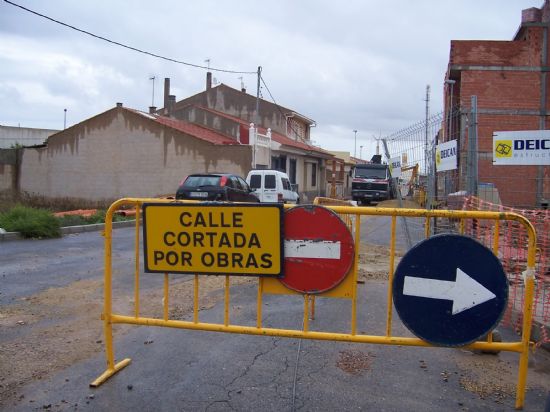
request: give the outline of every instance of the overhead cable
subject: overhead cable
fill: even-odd
[[[3,1],[30,13],[79,32],[121,47],[131,50],[154,57],[175,63],[197,68],[205,69],[213,71],[237,74],[257,74],[257,71],[239,71],[215,68],[195,64],[167,57],[124,44],[95,34],[60,21],[27,8],[18,4],[12,2],[8,0]]]
[[[288,116],[282,110],[280,105],[277,103],[265,81],[264,80],[263,76],[260,76],[262,82],[273,102],[282,116],[286,118]],[[306,141],[305,140],[303,136],[300,136],[300,134],[292,125],[292,123],[287,123],[287,124],[297,137],[300,137],[304,140],[303,143],[310,145],[312,144]]]

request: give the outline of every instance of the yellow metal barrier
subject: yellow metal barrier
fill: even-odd
[[[430,218],[446,218],[459,220],[461,229],[466,219],[484,219],[496,221],[494,246],[498,248],[499,221],[505,220],[514,221],[524,225],[528,234],[528,251],[525,281],[523,324],[521,339],[513,342],[494,342],[490,333],[487,341],[478,341],[462,347],[466,349],[489,351],[507,351],[519,353],[518,379],[516,393],[516,409],[522,409],[524,404],[530,343],[535,273],[536,235],[534,228],[528,220],[522,216],[514,213],[381,208],[324,205],[341,216],[354,217],[355,261],[347,277],[351,279],[341,292],[331,294],[332,290],[318,296],[346,297],[352,300],[351,329],[349,333],[336,333],[309,330],[309,312],[313,295],[304,295],[304,320],[302,329],[293,329],[263,328],[262,323],[262,301],[264,293],[284,293],[284,291],[270,290],[269,282],[277,280],[258,278],[257,309],[256,327],[231,324],[229,310],[230,276],[225,275],[224,323],[205,323],[199,321],[199,276],[194,276],[193,311],[193,321],[173,320],[169,318],[169,278],[167,272],[164,276],[163,318],[141,317],[139,296],[140,254],[140,210],[143,203],[189,203],[184,201],[132,198],[125,198],[113,203],[106,213],[104,236],[105,240],[104,307],[102,317],[104,324],[107,370],[89,385],[95,388],[131,362],[129,358],[115,364],[112,324],[127,324],[153,326],[244,334],[322,340],[409,346],[436,347],[418,338],[392,336],[392,294],[393,274],[395,266],[395,248],[396,218],[400,216],[414,218],[424,218],[428,228]],[[360,226],[362,216],[391,216],[391,233],[389,275],[389,287],[387,298],[386,332],[385,336],[358,334],[356,324],[357,276]],[[112,218],[115,211],[126,204],[136,207],[135,248],[135,295],[133,316],[113,313],[112,300]]]
[[[325,206],[353,206],[353,203],[351,201],[325,197],[316,197],[313,202],[314,205]],[[346,213],[340,214],[340,216],[346,225],[352,230],[353,226],[353,222],[352,215]]]

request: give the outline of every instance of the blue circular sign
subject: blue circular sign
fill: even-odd
[[[501,263],[491,250],[475,240],[465,236],[450,234],[444,234],[431,237],[417,244],[401,259],[394,274],[393,287],[393,301],[400,318],[408,329],[418,337],[434,345],[447,346],[461,346],[474,342],[488,333],[499,323],[507,306],[508,294],[508,282]]]

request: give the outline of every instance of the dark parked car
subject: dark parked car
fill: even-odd
[[[182,181],[176,193],[176,199],[186,199],[210,201],[256,202],[260,202],[258,198],[252,191],[244,179],[236,175],[224,173],[215,173],[213,174],[196,174],[190,175]]]

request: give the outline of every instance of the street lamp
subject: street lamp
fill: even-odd
[[[354,134],[354,156],[356,159],[356,148],[357,144],[356,146],[357,141],[356,140],[357,130],[353,130]]]
[[[362,150],[364,146],[362,145],[360,145],[360,157],[359,157],[362,161]]]

